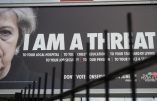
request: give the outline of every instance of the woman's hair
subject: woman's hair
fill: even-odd
[[[0,13],[2,14],[4,12],[8,12],[6,11],[13,12],[17,17],[17,24],[19,31],[19,38],[17,43],[17,47],[18,49],[23,42],[23,39],[25,34],[30,34],[35,30],[36,26],[36,17],[34,12],[32,8],[0,8]]]
[[[15,13],[17,17],[17,21],[19,32],[19,37],[17,45],[17,47],[21,47],[20,46],[23,42],[24,35],[27,34],[31,34],[34,30],[35,32],[36,24],[36,17],[34,12],[32,8],[10,8],[10,11],[14,11],[12,12]]]

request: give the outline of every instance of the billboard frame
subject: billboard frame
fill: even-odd
[[[136,1],[132,0],[134,1],[106,1],[88,2],[54,2],[36,3],[0,3],[0,8],[9,7],[47,7],[45,6],[52,7],[82,7],[91,6],[89,7],[96,6],[132,6],[149,5],[157,5],[157,1],[156,0],[152,1],[144,1],[138,0],[140,1]],[[157,97],[157,88],[151,89],[137,89],[137,97]],[[130,93],[131,93],[130,89],[110,89],[110,92],[111,96],[109,97],[130,97]],[[19,92],[22,90],[20,89],[0,89],[0,97],[7,96],[12,96],[16,93],[14,92]],[[103,97],[104,95],[104,89],[91,89],[91,93],[92,97]],[[79,96],[77,97],[83,97],[85,91],[83,91],[75,95]],[[59,94],[59,89],[55,89],[55,94]],[[50,95],[51,93],[50,89],[47,89],[47,94]],[[65,91],[69,90],[70,89],[65,89]],[[41,94],[43,94],[43,91],[41,91]],[[51,3],[53,4],[50,4]]]

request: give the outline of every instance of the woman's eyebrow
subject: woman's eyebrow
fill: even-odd
[[[7,29],[5,28],[9,29],[8,28],[12,30],[15,29],[11,26],[1,26],[0,29]]]

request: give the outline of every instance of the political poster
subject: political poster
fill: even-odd
[[[28,7],[23,8],[19,7],[7,8],[0,8],[0,34],[1,42],[0,40],[1,58],[0,84],[1,89],[20,89],[35,80],[38,84],[38,77],[44,77],[44,72],[48,72],[48,88],[51,89],[52,72],[52,68],[56,68],[55,77],[55,90],[60,88],[61,71],[62,61],[65,64],[64,69],[64,89],[70,89],[72,84],[72,79],[75,78],[76,80],[76,86],[78,86],[85,83],[87,77],[91,80],[98,79],[105,76],[104,71],[105,66],[104,65],[106,52],[105,54],[104,47],[105,42],[104,34],[107,34],[109,71],[111,73],[124,67],[130,65],[129,60],[130,62],[129,54],[130,56],[129,47],[129,37],[127,18],[127,14],[131,12],[132,18],[132,26],[133,48],[134,62],[139,62],[144,60],[156,54],[157,48],[157,5],[110,5],[106,6],[82,6],[60,7],[44,6],[32,7],[28,8]],[[137,87],[142,89],[153,88],[157,88],[157,67],[155,63],[154,65],[142,70],[135,73]],[[111,89],[126,89],[130,88],[130,75],[126,74],[118,77],[110,82]],[[90,75],[86,77],[87,47],[87,43],[89,43],[89,51],[90,71]],[[72,75],[73,64],[74,58],[73,58],[76,53],[76,75]],[[108,33],[103,33],[106,29]],[[98,88],[105,87],[103,86]]]

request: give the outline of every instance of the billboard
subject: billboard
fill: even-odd
[[[29,8],[14,7],[4,8],[0,8],[0,25],[1,39],[0,43],[1,49],[1,54],[0,89],[20,89],[24,88],[27,84],[32,83],[33,79],[37,81],[38,76],[43,77],[44,72],[49,72],[48,83],[48,89],[52,88],[51,87],[51,82],[52,68],[55,67],[56,69],[55,82],[55,89],[60,89],[61,67],[61,62],[64,61],[65,62],[64,85],[64,89],[70,89],[71,87],[72,78],[76,78],[76,87],[86,82],[86,63],[87,59],[86,57],[87,53],[86,49],[87,45],[87,42],[89,42],[90,48],[89,58],[90,64],[90,75],[88,76],[90,80],[94,80],[104,76],[104,65],[105,57],[104,46],[103,48],[105,42],[104,37],[104,30],[108,30],[107,36],[108,38],[109,71],[110,73],[129,65],[129,48],[127,24],[127,13],[132,13],[132,29],[133,27],[132,36],[133,36],[134,62],[138,62],[143,60],[151,56],[155,55],[157,48],[157,20],[156,5],[117,5],[113,6],[83,6],[61,7],[41,6]],[[157,88],[157,72],[156,65],[154,65],[147,69],[140,71],[135,74],[136,77],[137,87],[141,89],[153,88]],[[130,86],[130,75],[124,75],[119,77],[112,81],[110,85],[111,89],[128,89]],[[72,77],[72,65],[74,53],[76,53],[76,75]],[[101,86],[96,89],[102,88]]]

